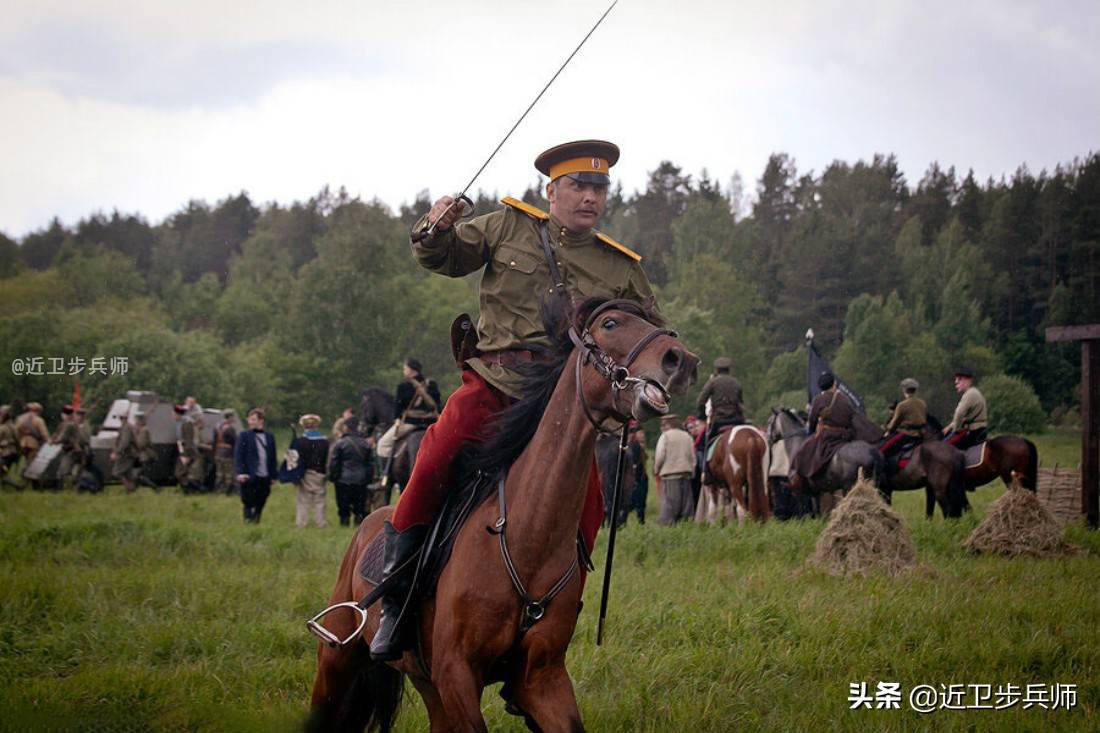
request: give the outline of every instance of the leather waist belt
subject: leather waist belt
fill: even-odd
[[[481,353],[480,357],[483,361],[491,363],[499,364],[503,366],[514,366],[521,363],[540,362],[545,362],[551,360],[541,354],[523,349],[511,349],[507,350],[490,351]]]

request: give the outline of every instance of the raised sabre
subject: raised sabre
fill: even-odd
[[[493,151],[462,190],[447,207],[434,222],[427,223],[424,227],[411,235],[411,239],[414,243],[419,242],[433,234],[436,227],[436,223],[446,215],[454,206],[461,203],[463,217],[473,210],[473,201],[466,195],[470,188],[505,143],[580,49],[617,3],[619,0],[614,0],[534,99]]]

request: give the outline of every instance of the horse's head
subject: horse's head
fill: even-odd
[[[805,435],[805,422],[792,410],[784,406],[776,406],[771,409],[772,415],[767,424],[767,433],[769,441],[773,443],[779,440],[786,439],[796,435]]]
[[[576,378],[584,405],[596,423],[608,418],[625,422],[630,417],[642,421],[668,412],[670,395],[684,393],[696,380],[699,358],[682,344],[674,331],[663,328],[661,318],[647,306],[626,300],[588,300],[575,309],[568,334],[578,352]]]

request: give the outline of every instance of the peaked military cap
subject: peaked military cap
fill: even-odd
[[[65,414],[72,414],[75,410],[74,406],[70,404],[66,404],[61,408],[61,412]]]
[[[565,143],[551,148],[540,154],[535,161],[535,168],[552,181],[565,175],[581,183],[610,185],[609,169],[618,161],[620,153],[619,148],[612,143],[599,140],[583,140]]]
[[[714,369],[725,369],[727,370],[732,368],[732,359],[728,357],[719,357],[714,360]]]
[[[960,367],[954,370],[954,376],[958,376],[972,378],[975,376],[973,370],[967,367]]]
[[[915,390],[919,389],[919,384],[916,379],[910,378],[906,378],[901,381],[900,385],[903,390]]]

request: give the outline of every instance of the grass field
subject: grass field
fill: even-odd
[[[836,579],[804,565],[824,524],[814,521],[720,528],[629,524],[620,536],[607,639],[601,648],[594,644],[601,572],[588,579],[586,604],[568,659],[585,721],[590,731],[694,731],[1097,730],[1100,724],[1100,535],[1072,525],[1066,537],[1084,551],[1056,561],[968,555],[960,544],[1003,488],[995,483],[971,495],[975,513],[955,522],[924,521],[922,494],[897,495],[923,569],[901,578]],[[296,728],[307,710],[316,650],[303,621],[324,605],[351,532],[345,528],[294,530],[292,488],[276,487],[261,526],[242,525],[238,500],[221,496],[182,497],[175,489],[126,495],[116,485],[100,496],[29,492],[0,494],[0,731],[278,731]],[[1016,707],[998,711],[938,711],[921,716],[903,700],[901,710],[848,710],[849,683],[898,681],[905,693],[916,684],[1077,684],[1077,704],[1071,711]],[[490,730],[523,731],[490,689],[483,699]],[[1039,439],[1044,462],[1079,449],[1079,437],[1050,434]],[[426,717],[411,687],[397,729],[426,731]]]

